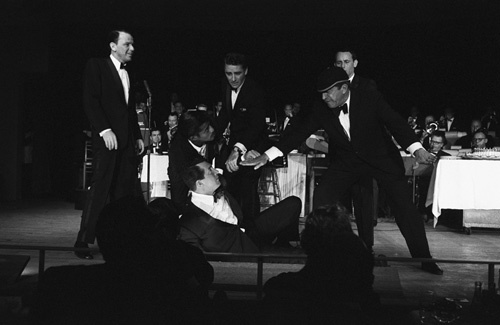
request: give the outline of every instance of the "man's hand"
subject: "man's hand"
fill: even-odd
[[[136,149],[137,155],[143,154],[141,153],[143,152],[145,147],[144,148],[144,143],[142,139],[137,139],[136,142]]]
[[[430,153],[424,149],[422,147],[414,152],[414,154],[417,163],[430,164],[434,163],[435,162],[437,158],[435,154]]]
[[[116,136],[112,130],[108,130],[102,135],[102,139],[104,140],[106,148],[109,150],[114,150],[118,149],[118,142]]]
[[[255,170],[258,169],[263,166],[269,161],[269,157],[265,154],[263,154],[255,158],[246,160],[241,162],[240,164],[243,166],[255,166],[254,168]]]
[[[225,164],[226,165],[226,169],[230,172],[235,172],[240,169],[239,168],[237,161],[239,157],[239,151],[235,150],[232,150]]]
[[[260,156],[260,153],[254,150],[250,150],[248,151],[247,151],[244,157],[244,160],[252,159],[256,158]]]

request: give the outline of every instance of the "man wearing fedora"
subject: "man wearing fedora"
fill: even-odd
[[[320,73],[316,90],[322,94],[322,99],[313,106],[310,118],[303,124],[294,126],[289,138],[269,149],[259,157],[242,162],[241,165],[261,167],[268,161],[287,153],[311,134],[321,128],[327,132],[330,140],[329,146],[333,148],[331,163],[319,186],[315,190],[313,202],[314,208],[335,203],[358,181],[365,177],[373,177],[386,192],[396,212],[396,221],[413,258],[431,258],[423,221],[412,201],[404,174],[404,165],[398,149],[392,141],[391,135],[421,163],[433,163],[437,158],[424,149],[404,119],[387,104],[380,93],[359,88],[351,89],[347,73],[341,67],[332,67]],[[433,274],[443,274],[442,269],[434,262],[422,263],[422,269]]]

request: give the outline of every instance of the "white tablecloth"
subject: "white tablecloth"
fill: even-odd
[[[448,159],[441,158],[438,163],[437,167],[431,181],[431,188],[434,180],[432,200],[433,206],[432,211],[437,218],[441,213],[441,209],[478,209],[482,210],[495,209],[500,209],[500,161],[484,160]]]
[[[150,164],[151,168],[149,188],[150,192],[150,198],[159,197],[169,197],[168,190],[168,186],[167,181],[169,180],[168,173],[169,155],[162,155],[150,154]],[[148,170],[148,159],[147,155],[143,157],[143,162],[141,176],[141,183],[148,183],[148,178],[147,174]]]
[[[151,169],[150,178],[150,182],[156,182],[165,181],[169,180],[167,169],[169,164],[169,155],[162,155],[150,154],[150,163]],[[143,158],[143,163],[141,177],[141,182],[147,182],[148,162],[148,157],[146,154]]]

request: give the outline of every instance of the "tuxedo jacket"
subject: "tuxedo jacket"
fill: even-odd
[[[217,118],[217,132],[220,137],[230,122],[230,132],[229,147],[231,148],[236,143],[241,143],[249,150],[254,149],[258,151],[264,149],[268,143],[268,138],[266,133],[267,125],[265,121],[267,109],[267,104],[264,91],[253,79],[247,77],[239,92],[234,108],[232,108],[231,97],[232,90],[227,82],[224,82],[223,91],[223,106],[221,111]]]
[[[113,64],[110,57],[105,58],[93,58],[88,61],[84,73],[83,98],[84,109],[92,127],[92,132],[94,136],[94,144],[105,146],[104,141],[100,138],[99,133],[106,129],[111,129],[116,135],[118,142],[118,148],[122,149],[130,144],[134,145],[136,139],[141,139],[141,136],[134,104],[133,74],[129,73],[130,84],[129,95],[129,104],[126,103],[123,87],[118,72]]]
[[[377,91],[377,86],[374,80],[358,76],[356,73],[350,85],[351,90],[352,89],[358,89],[372,91]]]
[[[216,219],[196,206],[190,200],[180,220],[180,239],[207,252],[251,253],[258,253],[259,249],[250,238],[240,229],[243,219],[243,213],[233,197],[228,194],[224,194],[229,203],[233,212],[238,219],[238,225],[230,224]]]
[[[181,176],[182,171],[196,158],[200,157],[200,154],[192,146],[187,139],[179,133],[176,133],[171,141],[169,151],[169,160],[168,173],[171,186],[171,195],[172,199],[177,206],[182,209],[187,202],[188,188],[184,183]],[[209,163],[211,163],[215,155],[215,144],[212,142],[207,142],[207,151],[206,158]]]
[[[406,148],[413,143],[418,141],[412,129],[408,126],[407,122],[386,103],[381,94],[377,91],[364,90],[358,87],[350,90],[350,103],[349,112],[351,140],[349,140],[335,113],[322,101],[318,101],[314,106],[306,121],[300,125],[294,125],[290,136],[276,146],[285,154],[310,135],[319,129],[324,129],[329,137],[329,146],[335,150],[330,150],[331,158],[331,167],[341,170],[353,171],[355,167],[353,163],[361,161],[373,168],[389,174],[404,175],[404,166],[398,149],[391,140],[391,133],[402,148]]]

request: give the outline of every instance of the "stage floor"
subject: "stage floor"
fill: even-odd
[[[445,297],[471,300],[475,281],[482,281],[486,287],[487,279],[487,265],[441,264],[445,275],[439,276],[420,271],[419,263],[403,263],[389,262],[389,267],[375,267],[375,290],[380,294],[382,302],[403,305],[417,305],[422,302],[437,297]],[[79,226],[81,211],[74,209],[74,204],[56,199],[33,200],[0,206],[0,243],[18,245],[73,246]],[[439,224],[434,229],[429,222],[426,226],[427,235],[433,256],[441,259],[498,260],[500,249],[500,229],[482,229],[474,228],[471,235],[467,235],[458,227],[451,227]],[[389,257],[410,257],[405,242],[396,224],[391,220],[381,220],[375,228],[375,255],[383,254]],[[255,284],[256,265],[248,263],[232,263],[212,262],[215,269],[215,283],[226,283]],[[46,268],[52,266],[103,263],[102,256],[98,255],[91,261],[80,260],[71,252],[46,252]],[[38,252],[18,250],[0,250],[1,255],[30,255],[31,259],[21,275],[22,281],[29,281],[38,272]],[[300,269],[303,265],[291,264],[273,264],[264,264],[264,281],[282,272],[295,271]],[[233,294],[242,299],[255,299],[255,294]],[[499,275],[497,266],[494,274]]]

